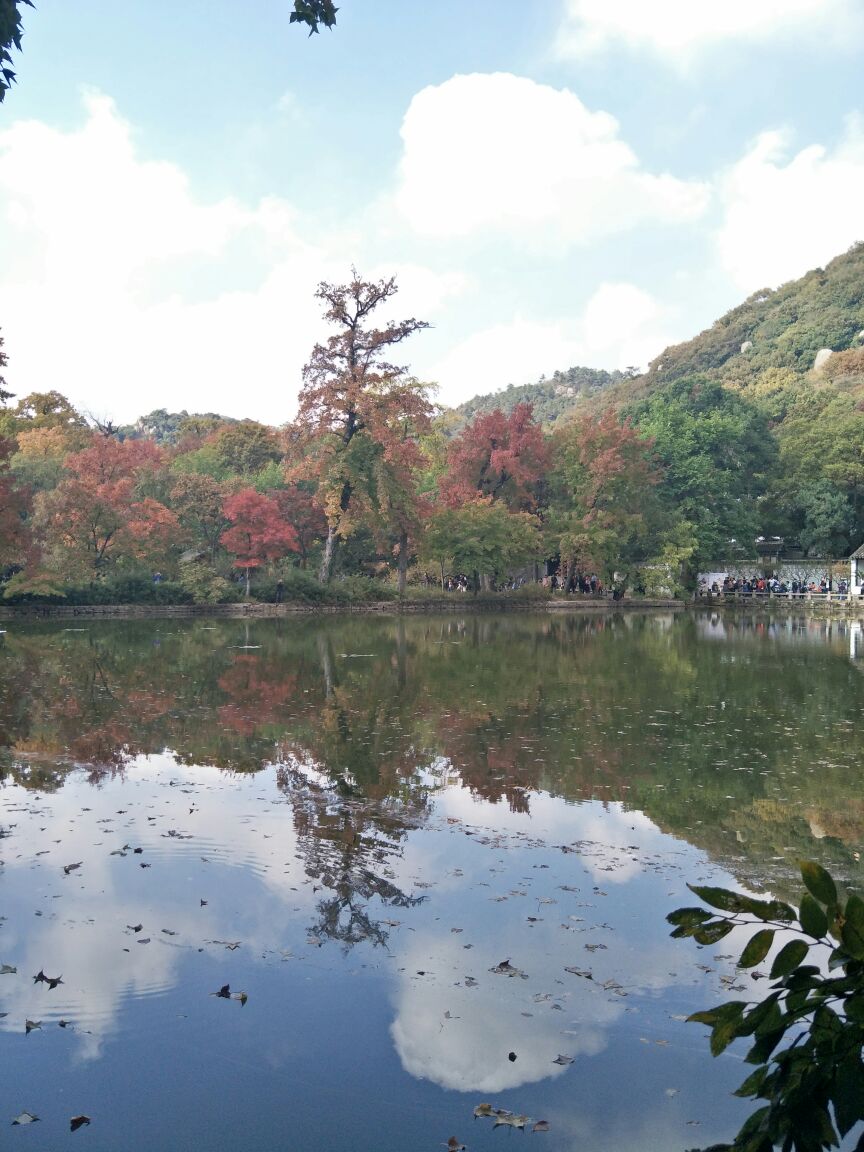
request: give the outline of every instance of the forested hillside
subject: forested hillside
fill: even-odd
[[[102,600],[133,598],[220,600],[252,595],[319,598],[332,581],[390,580],[397,589],[455,574],[475,587],[511,582],[515,574],[549,564],[570,587],[588,574],[649,591],[689,582],[701,565],[755,556],[756,538],[778,536],[810,556],[845,556],[864,539],[864,244],[774,292],[759,292],[691,341],[665,350],[642,376],[573,368],[531,385],[478,397],[455,410],[436,412],[427,387],[391,363],[387,352],[427,325],[414,319],[376,329],[368,316],[397,291],[394,280],[320,286],[318,295],[334,334],[310,351],[296,419],[276,429],[252,420],[157,410],[123,428],[87,418],[56,390],[14,397],[14,364],[0,340],[0,582],[5,599]]]
[[[509,385],[503,390],[476,396],[444,414],[447,428],[460,427],[482,413],[488,413],[498,409],[509,414],[519,403],[531,403],[536,421],[551,428],[562,416],[570,415],[585,399],[596,395],[609,386],[625,378],[624,374],[618,371],[608,372],[604,370],[581,367],[555,371],[551,378],[542,377],[537,383],[525,385]]]

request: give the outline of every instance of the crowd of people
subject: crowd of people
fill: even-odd
[[[848,581],[844,579],[834,582],[830,575],[823,575],[818,582],[814,580],[794,579],[788,582],[777,577],[734,577],[727,574],[721,582],[713,580],[709,588],[707,578],[702,578],[699,589],[700,595],[761,594],[803,596],[817,594],[835,593],[839,595],[847,595],[849,591]]]

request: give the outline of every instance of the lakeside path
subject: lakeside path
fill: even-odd
[[[230,618],[265,618],[301,615],[368,614],[432,614],[444,612],[500,612],[611,613],[625,611],[679,611],[685,609],[684,601],[674,599],[628,600],[614,601],[608,598],[561,600],[525,600],[491,597],[476,598],[463,595],[426,601],[386,601],[348,605],[314,605],[290,603],[275,604],[245,603],[189,605],[0,605],[0,620],[190,618],[207,617]]]

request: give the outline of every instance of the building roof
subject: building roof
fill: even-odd
[[[864,544],[862,544],[856,551],[852,553],[850,559],[860,560],[864,559]]]

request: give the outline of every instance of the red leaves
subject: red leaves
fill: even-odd
[[[290,552],[298,550],[297,536],[294,528],[283,519],[275,501],[251,488],[245,488],[225,500],[223,512],[232,525],[221,537],[221,542],[236,558],[236,567],[255,568],[266,561],[278,559]]]
[[[517,405],[508,416],[500,410],[480,415],[455,438],[448,452],[447,474],[440,481],[441,494],[448,506],[455,507],[478,494],[504,502],[512,511],[532,511],[536,506],[539,485],[547,467],[548,451],[540,426],[534,422],[532,405],[525,403]]]

